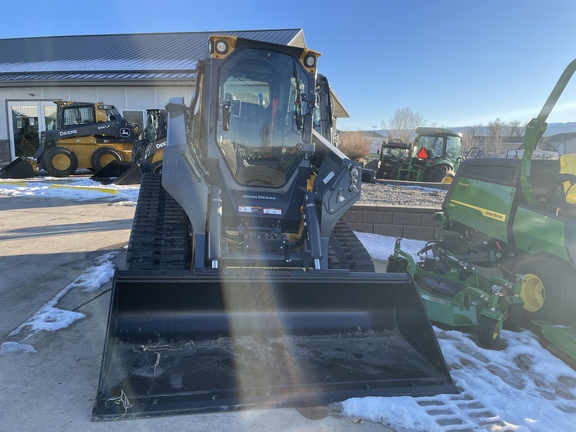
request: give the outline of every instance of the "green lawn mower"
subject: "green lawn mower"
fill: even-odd
[[[527,124],[521,159],[495,158],[474,158],[464,160],[460,165],[443,203],[440,217],[444,230],[452,232],[453,249],[460,259],[481,267],[493,267],[501,270],[503,277],[517,273],[526,276],[521,295],[524,301],[525,322],[536,320],[575,327],[576,281],[576,153],[564,153],[557,159],[539,159],[534,156],[547,128],[547,119],[576,70],[576,59],[564,71],[538,115]]]
[[[412,256],[401,248],[401,239],[397,239],[393,253],[388,260],[387,273],[406,272],[412,276],[418,288],[425,305],[431,321],[443,325],[462,328],[469,327],[477,327],[477,337],[479,344],[487,348],[495,347],[503,327],[512,330],[519,326],[522,320],[523,300],[519,297],[524,276],[515,275],[513,282],[497,277],[484,277],[471,265],[458,259],[441,241],[430,241],[418,253],[421,262],[416,262]]]

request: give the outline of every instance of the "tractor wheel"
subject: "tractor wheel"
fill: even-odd
[[[389,259],[388,262],[386,269],[386,273],[405,273],[405,270],[401,270],[400,261],[396,259]]]
[[[450,184],[452,183],[454,178],[454,174],[452,173],[448,173],[441,181],[441,183],[446,184]]]
[[[524,301],[524,316],[527,321],[542,320],[557,324],[576,324],[573,307],[576,303],[576,288],[573,281],[576,277],[576,270],[568,263],[558,258],[535,256],[529,256],[518,263],[514,268],[514,273],[524,275],[525,280],[522,285],[520,295]]]
[[[515,330],[519,327],[522,322],[523,318],[523,306],[518,303],[514,303],[509,306],[504,314],[504,318],[503,327],[508,330]]]
[[[158,174],[161,174],[162,172],[162,161],[159,161],[155,163],[150,167],[150,172]]]
[[[100,170],[111,162],[116,161],[122,161],[122,158],[118,152],[112,148],[108,147],[100,147],[93,153],[91,157],[91,161],[92,169],[96,172],[100,171]]]
[[[75,154],[70,149],[63,147],[53,147],[44,154],[43,161],[44,167],[49,174],[56,177],[66,177],[74,173],[78,166],[78,160]]]
[[[448,166],[444,165],[439,165],[434,167],[427,176],[426,181],[430,182],[451,183],[454,176],[454,174]]]
[[[486,348],[491,348],[495,345],[498,340],[500,336],[500,325],[499,321],[489,317],[485,316],[480,316],[479,321],[477,332],[477,336],[479,344]]]

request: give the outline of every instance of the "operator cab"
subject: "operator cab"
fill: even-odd
[[[245,48],[237,51],[223,62],[219,72],[219,84],[218,101],[219,111],[217,144],[235,181],[241,185],[247,185],[269,187],[280,187],[286,184],[307,153],[312,151],[311,138],[312,121],[315,101],[309,99],[309,93],[314,91],[315,84],[300,62],[287,54],[254,48]]]
[[[418,149],[418,158],[423,159],[429,159],[440,158],[455,161],[461,154],[461,134],[457,132],[450,132],[444,129],[426,128],[421,127],[416,130],[418,135],[415,141],[415,148]]]

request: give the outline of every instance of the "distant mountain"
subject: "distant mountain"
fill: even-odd
[[[567,122],[565,123],[549,123],[545,132],[543,136],[551,136],[562,133],[567,133],[576,132],[576,122]],[[465,127],[458,127],[450,128],[460,132],[464,133],[471,128],[467,126]],[[487,135],[489,134],[487,125],[482,129],[482,135]]]
[[[567,122],[563,123],[549,123],[544,136],[551,136],[562,133],[567,133],[576,132],[576,122]],[[381,129],[382,130],[364,131],[367,132],[375,132],[385,137],[387,137],[391,130]],[[463,127],[447,127],[449,128],[463,133],[467,132],[470,128],[470,126],[465,126]],[[488,127],[484,126],[482,133],[482,135],[488,135]]]

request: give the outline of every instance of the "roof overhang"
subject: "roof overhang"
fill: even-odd
[[[333,106],[334,114],[333,112],[334,117],[339,118],[350,118],[349,114],[340,100],[334,91],[330,89],[331,97],[334,103],[334,108]]]
[[[0,87],[13,87],[32,86],[36,87],[47,86],[141,86],[181,85],[195,85],[196,79],[196,70],[169,71],[164,70],[158,71],[134,71],[122,70],[120,71],[101,71],[97,72],[77,71],[47,72],[12,73],[0,73]]]

